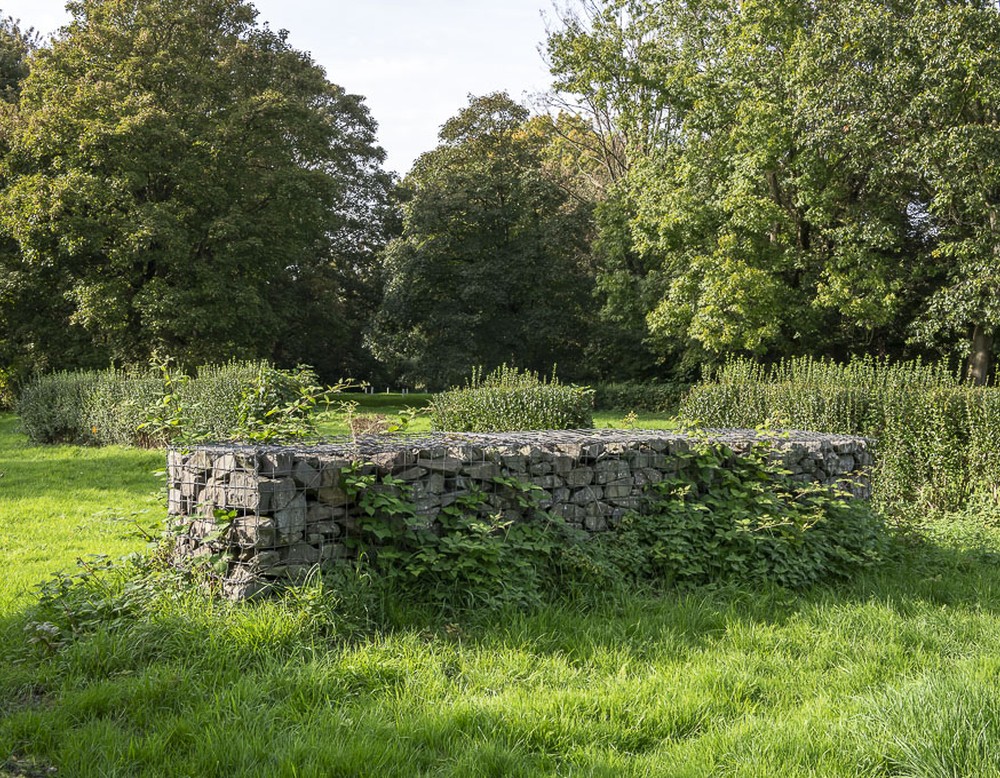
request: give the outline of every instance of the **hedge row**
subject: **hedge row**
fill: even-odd
[[[432,426],[435,430],[463,432],[499,432],[521,430],[593,428],[593,391],[584,387],[561,384],[554,374],[547,380],[541,378],[537,373],[503,365],[483,378],[482,370],[475,370],[465,386],[437,394],[431,402]]]
[[[918,515],[929,510],[960,510],[982,495],[995,500],[1000,479],[1000,389],[966,386],[945,365],[913,362],[891,364],[865,357],[843,365],[804,357],[768,367],[746,360],[734,360],[690,391],[681,403],[680,416],[709,427],[777,427],[864,435],[876,439],[875,502],[898,513]]]
[[[261,437],[288,425],[308,427],[308,403],[301,402],[315,389],[316,377],[310,370],[301,368],[293,371],[278,370],[266,362],[232,362],[222,365],[201,367],[194,376],[161,370],[137,369],[60,372],[38,376],[24,388],[16,407],[23,432],[34,442],[91,445],[160,445],[179,438],[224,440],[239,437]]]
[[[602,410],[630,411],[672,414],[676,412],[682,396],[689,389],[689,384],[677,383],[658,383],[620,382],[618,383],[600,383],[592,385],[595,407]]]

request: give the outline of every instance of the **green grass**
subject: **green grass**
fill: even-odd
[[[137,550],[143,543],[112,517],[140,513],[147,526],[158,518],[158,452],[27,447],[13,432],[13,419],[0,417],[0,514],[4,584],[0,594],[0,776],[32,774],[49,766],[75,776],[1000,776],[1000,536],[994,511],[954,517],[900,539],[888,564],[840,586],[795,593],[776,589],[652,593],[615,590],[560,600],[531,612],[483,612],[447,617],[413,605],[393,607],[376,585],[357,582],[340,602],[317,583],[286,599],[234,606],[130,574],[107,578],[120,606],[87,625],[88,603],[73,599],[81,627],[56,649],[30,644],[25,625],[34,618],[32,586],[84,554]]]
[[[9,414],[0,414],[0,571],[0,615],[13,604],[23,603],[34,585],[52,573],[72,566],[79,556],[91,554],[120,555],[143,546],[138,530],[159,527],[162,522],[162,481],[154,474],[165,467],[163,451],[142,451],[117,447],[97,448],[29,446],[16,431],[16,418]]]
[[[428,394],[373,394],[352,393],[333,396],[334,406],[343,401],[359,403],[355,413],[362,416],[384,415],[394,420],[410,408],[424,409],[432,396]],[[318,416],[319,434],[323,436],[345,435],[349,433],[349,428],[340,411],[336,409]],[[641,412],[632,426],[645,429],[675,429],[677,425],[674,415]],[[624,412],[619,411],[597,410],[593,415],[595,428],[622,428],[630,426]],[[413,433],[427,432],[431,430],[429,412],[417,414],[408,424],[407,431]]]

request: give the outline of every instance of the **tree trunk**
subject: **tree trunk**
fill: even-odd
[[[994,343],[994,335],[985,331],[982,325],[976,324],[972,336],[971,348],[968,361],[967,374],[969,379],[977,386],[985,385],[991,377],[993,343]]]

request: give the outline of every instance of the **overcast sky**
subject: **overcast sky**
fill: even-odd
[[[551,17],[551,0],[295,0],[253,0],[261,17],[275,29],[288,29],[290,44],[309,53],[326,69],[329,79],[350,91],[365,96],[369,108],[380,127],[379,140],[388,153],[387,168],[404,174],[419,154],[436,146],[438,128],[468,102],[466,97],[506,89],[516,101],[547,89],[550,80],[537,47],[546,39],[543,12]],[[62,0],[0,0],[0,10],[47,35],[70,20]]]

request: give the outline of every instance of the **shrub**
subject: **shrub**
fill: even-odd
[[[280,370],[265,362],[233,362],[200,368],[195,378],[163,368],[159,371],[135,369],[55,373],[36,377],[25,389],[17,406],[22,431],[34,442],[109,445],[161,445],[172,440],[236,439],[268,440],[286,437],[300,437],[312,432],[311,411],[321,393],[311,369]]]
[[[737,455],[725,445],[702,443],[683,456],[678,476],[652,485],[648,511],[628,516],[618,533],[604,542],[638,550],[639,576],[669,583],[696,585],[726,581],[741,584],[775,583],[788,588],[803,587],[826,579],[843,578],[880,560],[886,539],[881,522],[866,503],[827,487],[793,481],[778,465],[769,461],[766,445],[759,445],[746,454]]]
[[[427,407],[433,399],[434,394],[419,392],[411,392],[407,394],[393,393],[388,394],[378,393],[367,393],[358,391],[331,394],[330,399],[332,403],[356,403],[359,409],[383,409],[387,407],[392,408],[414,408],[421,409]]]
[[[487,493],[474,487],[452,504],[444,506],[432,522],[416,508],[413,486],[389,475],[380,479],[359,463],[344,477],[344,488],[359,506],[358,535],[352,541],[376,571],[401,592],[448,605],[522,605],[543,601],[546,591],[603,590],[620,585],[689,586],[717,583],[774,584],[791,589],[849,576],[879,561],[888,545],[884,525],[868,504],[829,487],[795,481],[762,444],[739,456],[722,444],[700,442],[678,457],[678,476],[651,486],[643,511],[627,514],[616,531],[591,535],[539,509],[540,487],[508,477],[496,477],[493,484],[516,496],[525,514],[513,520],[498,514]]]
[[[15,409],[20,419],[20,428],[32,442],[42,443],[80,442],[86,429],[83,410],[85,401],[99,378],[94,372],[61,372],[37,377],[29,382],[22,392]]]
[[[997,389],[966,386],[944,364],[925,364],[918,361],[892,364],[868,358],[854,360],[845,365],[805,358],[766,367],[745,359],[734,360],[692,390],[682,401],[680,415],[708,426],[731,427],[774,426],[870,436],[877,440],[874,499],[879,506],[913,514],[929,510],[960,510],[972,496],[984,491],[995,492],[1000,479],[1000,452],[996,432],[1000,419],[1000,393]]]
[[[195,379],[181,380],[177,392],[177,399],[181,407],[183,433],[186,438],[220,440],[238,438],[262,440],[284,437],[302,437],[314,432],[310,413],[321,392],[316,374],[308,367],[300,366],[292,370],[281,370],[266,362],[232,361],[226,364],[199,367]]]
[[[16,402],[16,377],[13,369],[0,367],[0,411],[4,411],[14,409]]]
[[[148,369],[111,369],[96,373],[96,379],[84,400],[81,435],[76,442],[98,445],[138,445],[147,446],[160,444],[164,441],[151,436],[140,429],[147,417],[150,408],[160,400],[162,389],[158,373]]]
[[[511,479],[497,479],[509,491],[516,494],[527,515],[518,520],[506,520],[489,501],[488,494],[474,486],[454,502],[441,508],[433,523],[417,512],[412,485],[388,476],[380,480],[358,466],[343,479],[347,493],[357,501],[362,513],[357,526],[361,534],[355,543],[379,574],[398,591],[443,605],[463,607],[537,604],[555,587],[556,559],[571,537],[583,534],[537,508],[538,487]]]
[[[431,402],[432,427],[437,430],[479,432],[554,429],[579,429],[592,427],[593,391],[584,387],[560,384],[554,373],[548,381],[541,379],[537,373],[503,365],[483,378],[481,369],[474,370],[466,386],[437,394]]]
[[[593,384],[595,408],[603,410],[642,411],[657,413],[672,413],[676,412],[680,399],[689,386],[681,383],[664,383],[621,382]]]

